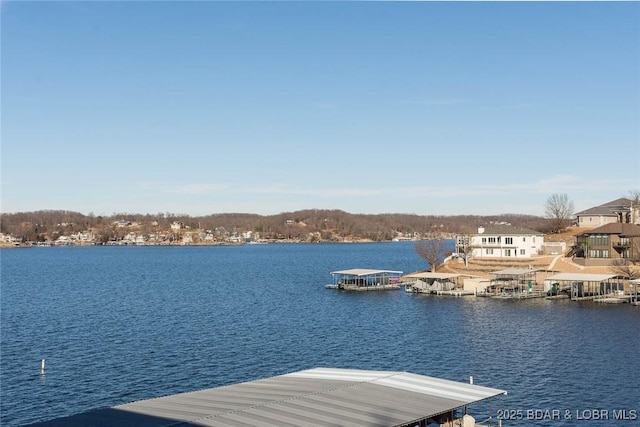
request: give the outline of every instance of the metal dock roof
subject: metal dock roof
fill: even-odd
[[[344,427],[389,426],[401,426],[450,412],[461,407],[507,393],[502,390],[403,372],[375,371],[328,368],[316,368],[308,370],[252,381],[210,389],[144,400],[31,425],[41,427],[87,427],[128,427],[244,426],[265,427],[340,426]]]
[[[386,273],[393,274],[402,274],[402,271],[388,270],[365,269],[359,268],[351,269],[331,272],[332,275],[346,275],[361,276],[374,275]]]
[[[604,281],[618,277],[618,275],[614,274],[601,274],[579,273],[560,273],[547,277],[546,280],[573,281],[595,282]]]

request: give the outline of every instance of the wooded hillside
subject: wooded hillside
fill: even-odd
[[[0,214],[0,232],[27,241],[55,241],[59,236],[90,231],[99,236],[102,241],[117,240],[133,228],[139,233],[156,233],[170,229],[172,223],[181,223],[185,230],[213,231],[238,234],[249,231],[257,234],[264,239],[290,239],[304,241],[340,241],[346,239],[380,241],[388,241],[399,236],[416,236],[422,238],[438,235],[455,233],[459,234],[475,232],[478,226],[496,222],[504,222],[542,232],[546,231],[548,220],[542,217],[513,214],[486,216],[459,215],[455,216],[424,216],[409,214],[379,214],[373,215],[353,214],[338,210],[322,210],[310,209],[267,216],[239,213],[227,213],[196,217],[169,213],[149,214],[116,213],[110,216],[93,216],[71,211],[50,210]]]

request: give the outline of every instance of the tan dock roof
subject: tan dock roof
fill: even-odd
[[[94,427],[169,427],[203,426],[302,427],[340,426],[344,427],[391,426],[403,426],[413,424],[476,402],[506,394],[507,391],[404,372],[377,371],[325,368],[307,370],[249,382],[135,402],[32,425],[42,427],[74,427],[90,425]]]

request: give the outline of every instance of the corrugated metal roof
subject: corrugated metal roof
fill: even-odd
[[[403,372],[374,371],[327,368],[317,368],[264,379],[210,389],[140,401],[33,425],[43,427],[73,427],[90,425],[95,427],[128,426],[146,427],[215,426],[313,427],[328,426],[356,427],[377,426],[398,426],[427,419],[507,392],[502,390]]]

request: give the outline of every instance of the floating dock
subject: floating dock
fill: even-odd
[[[333,279],[333,284],[324,285],[326,289],[338,289],[348,291],[372,291],[395,290],[401,289],[400,278],[403,271],[367,269],[358,268],[354,269],[344,270],[331,272]]]

